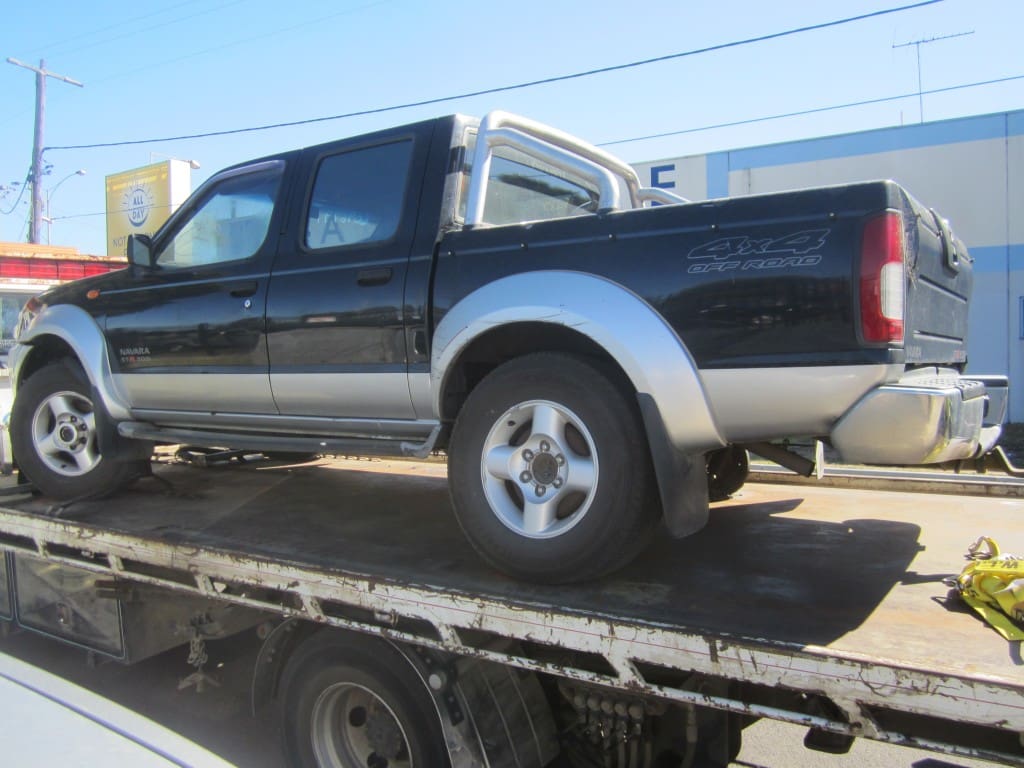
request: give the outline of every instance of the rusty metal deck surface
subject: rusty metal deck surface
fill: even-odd
[[[498,599],[527,608],[548,608],[671,627],[711,636],[730,635],[800,646],[821,646],[843,654],[883,658],[900,666],[959,675],[983,675],[1024,687],[1024,666],[1018,644],[1008,643],[956,601],[948,602],[944,577],[960,572],[966,547],[982,534],[994,537],[1006,550],[1024,555],[1024,500],[750,484],[731,500],[714,505],[709,526],[682,542],[663,536],[634,563],[613,577],[583,585],[550,587],[518,583],[495,572],[481,562],[460,533],[449,503],[443,464],[338,460],[293,467],[259,464],[202,469],[177,465],[156,468],[176,493],[150,478],[108,500],[75,504],[61,513],[62,520],[180,545],[214,549],[296,565],[365,575],[382,580]],[[43,514],[48,502],[37,500],[7,505],[12,509]]]

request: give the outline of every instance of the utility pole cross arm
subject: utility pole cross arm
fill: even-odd
[[[50,77],[78,87],[84,87],[83,83],[66,76],[51,72],[46,69],[44,60],[40,60],[39,67],[35,67],[8,56],[7,63],[27,69],[36,74],[36,105],[33,152],[30,179],[32,186],[31,217],[29,243],[41,243],[41,227],[43,215],[42,170],[43,139],[45,122],[45,96],[46,78]]]

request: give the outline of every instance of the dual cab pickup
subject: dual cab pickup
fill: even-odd
[[[693,203],[641,185],[635,172],[619,159],[557,130],[503,112],[479,120],[451,116],[282,154],[229,168],[207,181],[152,238],[131,237],[128,269],[53,289],[27,305],[11,360],[16,393],[10,427],[17,465],[44,494],[63,499],[110,493],[146,471],[153,442],[293,452],[418,456],[447,451],[451,493],[459,523],[482,557],[513,576],[548,581],[583,580],[611,571],[638,555],[662,519],[675,537],[704,526],[710,501],[740,487],[746,474],[745,448],[795,436],[827,439],[846,460],[873,463],[932,463],[980,456],[997,441],[1006,403],[1006,379],[964,377],[972,260],[945,220],[889,181]]]

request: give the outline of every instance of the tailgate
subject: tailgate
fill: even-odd
[[[964,245],[952,232],[947,221],[934,211],[924,207],[902,188],[898,188],[906,235],[907,292],[906,296],[905,339],[906,360],[908,364],[927,363],[963,364],[967,358],[966,347],[969,299],[973,283],[973,261]]]

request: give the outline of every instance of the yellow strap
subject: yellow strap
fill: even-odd
[[[1009,618],[997,609],[986,603],[963,594],[964,601],[978,613],[1001,635],[1006,639],[1012,641],[1024,640],[1024,629],[1011,622]]]
[[[967,556],[970,561],[955,582],[963,599],[1005,638],[1009,640],[1024,640],[1024,627],[1013,622],[1024,624],[1024,561],[1011,555],[1000,555],[999,547],[993,539],[982,536],[970,547]]]

